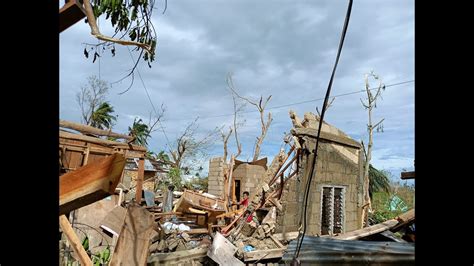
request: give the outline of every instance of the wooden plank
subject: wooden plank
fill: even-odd
[[[383,231],[388,230],[392,228],[398,224],[398,222],[396,219],[393,219],[371,226],[357,230],[353,231],[347,233],[332,237],[332,238],[336,239],[347,240],[354,240],[367,236],[382,232]]]
[[[399,223],[394,227],[390,230],[393,232],[395,232],[399,230],[405,226],[409,224],[415,220],[415,213],[414,209],[412,209],[398,216],[396,219]]]
[[[144,159],[142,158],[140,158],[138,164],[137,182],[136,185],[136,192],[135,196],[136,202],[140,203],[142,198],[143,185],[144,171]]]
[[[404,223],[409,222],[415,219],[415,209],[412,209],[400,215],[396,218],[399,222]]]
[[[244,252],[244,261],[246,262],[259,260],[266,259],[279,258],[283,257],[283,254],[286,249],[284,248],[274,248],[276,249],[258,250],[248,252]]]
[[[74,171],[65,174],[59,177],[60,187],[60,197],[59,204],[60,214],[64,214],[76,209],[94,202],[115,193],[115,189],[119,181],[125,165],[125,157],[121,154],[115,154],[108,157],[88,164]]]
[[[83,165],[85,165],[89,162],[88,161],[90,153],[90,143],[87,143],[87,149],[86,147],[84,158]]]
[[[112,141],[84,135],[76,134],[60,130],[59,133],[59,137],[62,138],[67,139],[84,141],[103,145],[107,146],[111,146],[115,148],[119,148],[138,151],[146,152],[147,151],[146,147],[124,143],[122,142]]]
[[[59,32],[61,32],[68,28],[86,16],[85,11],[81,4],[80,4],[79,0],[70,0],[72,1],[68,1],[65,5],[60,8],[59,13]]]
[[[347,146],[359,149],[361,148],[361,144],[358,142],[354,140],[347,137],[345,137],[322,131],[319,138],[330,141]],[[309,128],[292,128],[290,132],[294,135],[306,135],[311,137],[316,138],[318,130],[317,129]]]
[[[185,250],[166,253],[156,253],[152,255],[148,258],[148,265],[162,265],[166,263],[178,264],[187,260],[193,260],[203,258],[207,256],[206,254],[209,248],[207,247],[200,247],[189,250]],[[187,265],[189,264],[184,264]]]
[[[283,206],[281,205],[279,200],[272,197],[268,197],[268,201],[272,203],[273,205],[277,207],[279,211],[282,211],[283,210]]]
[[[125,139],[128,141],[132,141],[134,137],[127,135],[112,132],[111,130],[103,130],[90,126],[77,123],[63,120],[60,120],[59,123],[60,127],[72,129],[80,132],[84,134],[90,134],[102,136],[112,137],[120,139]]]
[[[197,229],[192,229],[188,231],[185,232],[188,234],[207,234],[208,232],[208,228],[195,228]]]
[[[140,151],[138,151],[128,150],[126,156],[126,158],[144,158],[145,156],[144,152]]]
[[[61,215],[60,214],[59,219],[60,226],[63,232],[66,236],[74,252],[77,256],[79,260],[82,265],[92,265],[92,262],[90,258],[84,249],[81,242],[77,236],[68,220],[65,215]]]
[[[153,215],[144,208],[135,204],[129,206],[125,220],[124,226],[123,226],[115,249],[110,264],[111,266],[118,265],[146,265],[149,249],[149,245],[154,225]]]
[[[394,233],[388,230],[381,232],[380,235],[384,235],[383,236],[396,242],[402,243],[406,243],[408,242],[396,236],[395,235]]]
[[[406,179],[415,179],[415,171],[411,171],[409,172],[401,172],[401,179],[405,180]]]
[[[274,242],[277,247],[277,248],[270,249],[266,250],[257,250],[248,252],[244,252],[244,260],[245,262],[265,259],[280,258],[282,257],[284,252],[286,249],[286,247],[278,241],[276,237],[272,236],[269,237],[274,241]]]
[[[232,187],[233,181],[233,172],[234,158],[235,160],[234,155],[231,155],[231,159],[229,169],[228,187],[227,189],[228,195],[227,193],[226,205],[227,211],[230,211],[230,208],[233,201],[233,198],[236,196],[233,196],[234,194]]]

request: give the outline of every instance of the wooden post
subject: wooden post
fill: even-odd
[[[84,154],[84,158],[83,163],[82,165],[86,165],[88,162],[90,151],[90,147],[91,147],[90,143],[87,143],[87,147]]]
[[[136,193],[135,198],[137,203],[139,204],[141,203],[142,195],[142,189],[144,174],[144,158],[139,158],[138,168],[138,172],[136,189]]]
[[[230,167],[229,169],[228,186],[228,190],[227,188],[228,194],[228,203],[229,211],[232,204],[232,194],[233,194],[231,189],[233,177],[233,166],[235,162],[235,160],[234,155],[231,155]]]
[[[92,265],[92,262],[82,245],[81,242],[75,233],[71,225],[65,215],[64,214],[59,217],[60,221],[60,226],[63,232],[66,236],[71,245],[72,248],[74,252],[78,257],[81,264],[84,265]]]

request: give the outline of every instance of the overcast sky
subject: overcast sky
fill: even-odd
[[[168,1],[167,11],[162,15],[164,1],[156,1],[153,20],[158,36],[155,61],[150,69],[145,62],[139,65],[134,84],[126,94],[118,95],[128,87],[130,80],[112,85],[108,99],[115,109],[118,119],[113,131],[126,132],[136,116],[146,120],[153,109],[145,91],[146,87],[156,108],[163,104],[166,109],[162,124],[168,138],[172,142],[189,123],[199,116],[199,133],[203,134],[219,126],[231,124],[233,110],[232,99],[225,82],[227,73],[232,72],[235,85],[241,95],[254,99],[273,95],[268,105],[274,119],[263,145],[261,156],[268,156],[270,161],[283,143],[284,132],[289,132],[292,125],[287,112],[292,109],[300,116],[321,107],[335,59],[348,1],[241,1]],[[384,133],[375,133],[372,163],[376,168],[392,171],[398,180],[401,169],[414,170],[414,81],[414,65],[414,2],[409,0],[363,0],[354,2],[346,38],[332,88],[331,96],[347,94],[336,98],[324,119],[358,141],[367,139],[367,114],[359,100],[367,96],[363,93],[353,93],[364,89],[364,74],[374,70],[387,86],[373,114],[374,122],[384,118]],[[90,35],[90,28],[82,20],[60,34],[60,119],[80,122],[80,110],[74,96],[87,81],[87,76],[96,75],[108,82],[114,82],[123,77],[132,66],[132,60],[128,48],[117,45],[115,58],[108,51],[94,63],[83,55],[84,43],[98,43]],[[246,122],[239,132],[243,148],[241,160],[251,159],[254,142],[260,131],[259,115],[254,106],[247,105],[240,119]],[[157,152],[166,148],[166,138],[160,129],[154,133],[149,141],[150,150]],[[222,141],[218,140],[209,151],[210,156],[222,156]],[[98,22],[103,33],[109,34],[113,31],[102,17]],[[231,138],[230,151],[235,153],[235,144]],[[139,55],[132,52],[134,59]],[[389,85],[408,82],[400,85]]]

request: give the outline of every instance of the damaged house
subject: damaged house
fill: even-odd
[[[267,158],[263,158],[253,162],[247,162],[236,160],[233,166],[232,180],[234,184],[231,184],[232,194],[237,202],[240,201],[240,198],[244,191],[249,191],[250,196],[254,195],[258,185],[262,182],[264,174],[267,170]],[[223,161],[223,157],[219,157],[210,159],[209,167],[208,192],[223,199],[225,188],[229,184],[225,184],[225,174],[228,170],[229,165]]]
[[[361,213],[364,156],[361,144],[350,137],[340,130],[333,126],[323,121],[320,137],[316,166],[314,170],[309,199],[310,205],[307,210],[308,224],[307,235],[325,235],[340,234],[362,228],[360,219]],[[305,113],[304,118],[301,122],[293,111],[289,111],[294,127],[291,132],[301,146],[298,165],[299,172],[296,177],[286,181],[281,201],[284,210],[278,216],[279,232],[286,232],[297,231],[303,210],[301,207],[304,197],[305,186],[309,176],[309,163],[314,155],[312,152],[315,147],[319,121],[319,117],[311,113]]]

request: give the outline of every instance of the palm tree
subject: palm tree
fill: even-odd
[[[144,124],[142,120],[143,119],[139,119],[135,118],[132,127],[128,127],[129,133],[129,135],[134,137],[135,138],[133,142],[135,144],[143,146],[147,146],[147,138],[150,137],[150,131],[148,125]]]
[[[372,194],[379,191],[383,191],[389,194],[390,190],[390,184],[389,180],[385,171],[381,171],[375,168],[370,164],[369,167],[369,181],[370,179],[369,186],[369,195],[372,200]]]
[[[114,112],[114,108],[109,103],[105,102],[104,102],[99,105],[99,106],[91,115],[90,122],[90,126],[92,126],[101,129],[111,129],[113,125],[113,123],[116,119],[117,118],[111,114]]]

